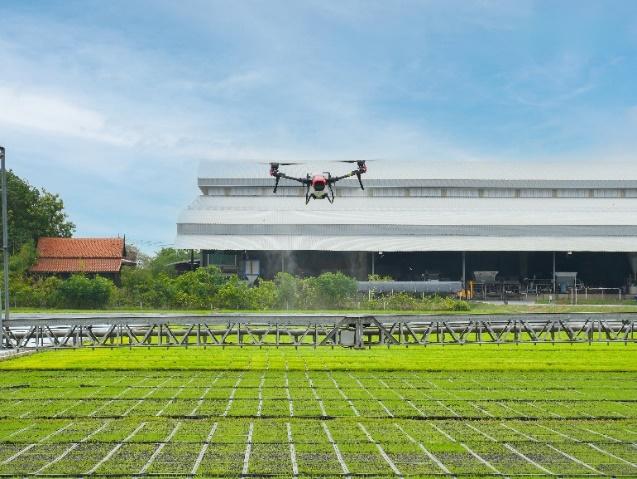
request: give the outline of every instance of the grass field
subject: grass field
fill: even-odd
[[[308,477],[538,477],[560,475],[566,477],[637,477],[637,344],[581,345],[461,346],[354,351],[337,348],[302,349],[135,349],[51,351],[0,362],[0,475],[112,476],[221,477],[255,476]]]

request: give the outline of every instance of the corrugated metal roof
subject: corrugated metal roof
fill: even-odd
[[[259,235],[288,236],[292,235],[325,236],[362,236],[366,237],[383,235],[420,236],[468,236],[477,237],[496,236],[500,237],[541,236],[551,237],[560,236],[637,237],[637,226],[613,225],[470,225],[406,225],[384,224],[319,224],[215,224],[184,223],[178,225],[178,233],[185,235]]]
[[[512,238],[508,237],[474,237],[468,236],[404,237],[400,236],[352,237],[283,236],[261,235],[177,235],[176,247],[190,249],[289,251],[297,250],[390,252],[399,251],[571,251],[616,252],[633,252],[637,249],[635,237],[545,237],[529,236]]]
[[[637,251],[637,197],[627,197],[597,198],[584,190],[637,188],[637,181],[613,179],[546,180],[538,179],[372,179],[367,180],[368,189],[365,194],[377,188],[422,188],[577,189],[588,193],[579,198],[539,197],[485,197],[387,196],[355,196],[339,197],[339,186],[335,203],[313,200],[308,205],[298,196],[273,195],[269,190],[256,190],[257,187],[270,187],[273,181],[268,178],[199,178],[202,186],[228,186],[228,191],[218,196],[200,196],[179,216],[176,246],[198,249],[243,250],[401,251]],[[255,188],[254,197],[231,187]]]
[[[336,198],[335,203],[331,204],[324,200],[313,200],[306,206],[303,199],[295,197],[272,197],[214,197],[200,196],[179,216],[178,224],[257,224],[280,225],[309,224],[319,225],[326,224],[344,225],[369,224],[414,225],[637,225],[637,198],[607,199],[596,198],[574,199],[538,198],[435,198],[428,197],[406,198],[353,197],[349,198]]]
[[[600,189],[609,188],[614,189],[637,188],[637,180],[570,180],[560,179],[556,180],[550,179],[480,179],[460,178],[456,179],[414,178],[407,179],[393,178],[376,179],[363,177],[365,188],[388,187],[431,187],[454,188],[524,188],[541,189],[545,188],[552,189]],[[275,181],[271,178],[208,178],[198,178],[198,186],[253,187],[273,187]],[[337,183],[340,188],[359,188],[358,181],[354,179],[347,179]],[[280,186],[297,186],[300,184],[291,180],[281,179]]]
[[[614,180],[637,179],[637,161],[633,158],[628,157],[623,161],[604,158],[585,160],[575,158],[571,161],[552,162],[548,161],[505,161],[478,159],[456,160],[424,158],[419,161],[410,161],[393,158],[368,163],[368,171],[365,177],[369,179],[444,179],[521,180]],[[198,178],[268,178],[269,166],[252,161],[204,161],[199,164]],[[285,166],[280,169],[293,176],[304,176],[308,173],[329,171],[336,175],[351,171],[353,165],[315,159],[293,158],[268,158],[264,161],[301,161],[305,164]],[[345,158],[356,161],[362,158]]]

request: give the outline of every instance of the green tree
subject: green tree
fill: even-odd
[[[11,279],[15,278],[22,277],[36,261],[37,258],[35,245],[33,241],[28,241],[21,246],[18,252],[12,255],[9,259],[9,268]]]
[[[9,230],[8,235],[10,252],[17,252],[25,243],[34,242],[41,236],[70,237],[75,229],[75,225],[69,221],[62,200],[58,195],[34,187],[9,170],[7,174],[8,224]]]
[[[163,248],[157,252],[155,256],[149,259],[146,267],[155,275],[162,273],[172,276],[176,276],[176,270],[174,264],[181,261],[186,261],[190,260],[190,252],[186,250],[180,250],[172,248]]]
[[[147,268],[152,258],[146,254],[141,251],[138,247],[132,244],[128,243],[126,245],[126,259],[132,261],[136,262],[137,264],[143,268]]]

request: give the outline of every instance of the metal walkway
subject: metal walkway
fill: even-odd
[[[237,313],[202,315],[126,314],[116,313],[95,315],[22,315],[4,323],[3,346],[10,349],[105,347],[272,346],[316,347],[337,345],[356,348],[362,348],[381,345],[390,346],[469,344],[604,342],[637,343],[637,313],[512,314],[508,315],[440,315],[388,314],[346,316],[334,314],[253,314]]]

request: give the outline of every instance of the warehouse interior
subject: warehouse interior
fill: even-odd
[[[399,281],[479,281],[474,272],[484,271],[497,272],[497,280],[526,289],[553,282],[554,272],[576,272],[578,284],[591,288],[625,288],[627,292],[635,278],[637,262],[637,254],[610,252],[499,252],[488,251],[456,252],[343,252],[321,251],[265,251],[223,252],[204,250],[202,254],[203,264],[216,264],[226,271],[246,276],[246,264],[263,279],[272,279],[278,272],[283,271],[302,277],[319,275],[324,272],[339,271],[363,281],[371,274]]]

